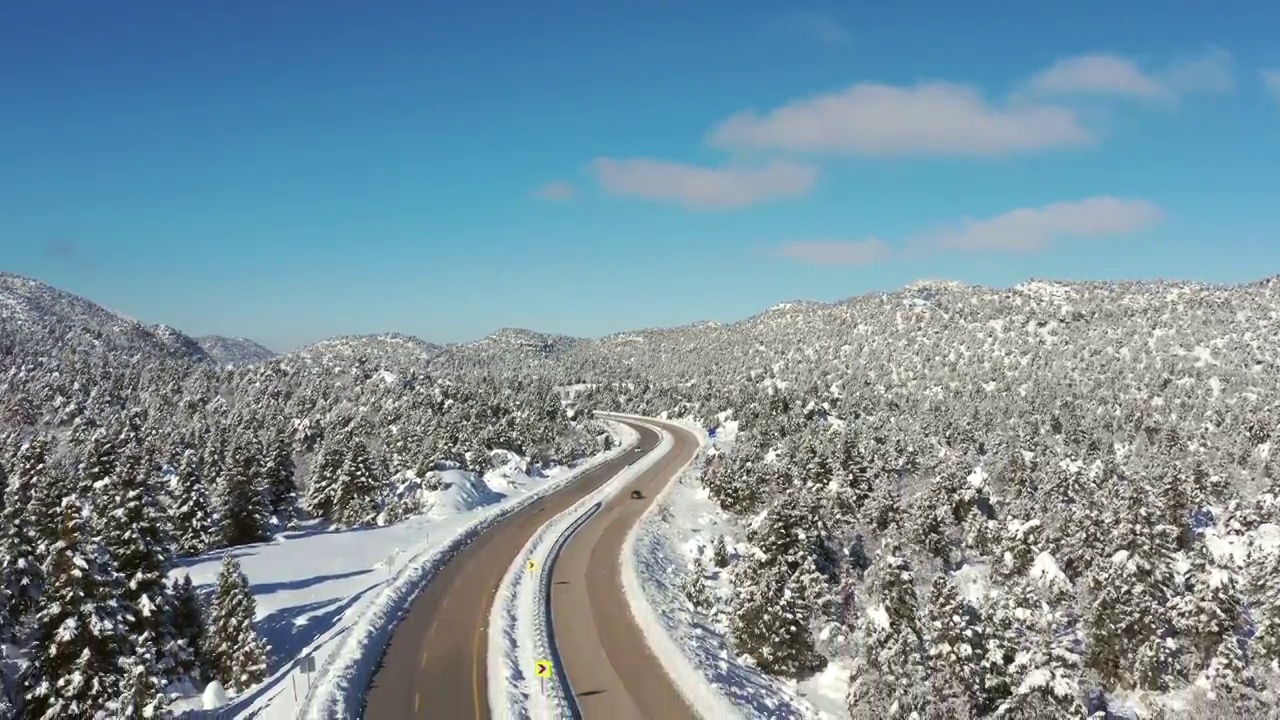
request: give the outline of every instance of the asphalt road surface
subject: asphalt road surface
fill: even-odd
[[[660,435],[646,427],[629,424],[640,434],[639,452],[629,451],[591,471],[567,487],[537,501],[486,531],[453,558],[416,598],[395,631],[366,696],[364,717],[370,720],[438,719],[445,720],[485,720],[492,716],[488,708],[487,667],[487,624],[497,589],[512,562],[539,527],[659,445]],[[629,617],[625,603],[613,610]]]
[[[656,496],[698,450],[698,441],[688,431],[672,430],[674,446],[663,458],[613,498],[567,542],[554,566],[552,590],[552,618],[557,648],[584,720],[681,720],[698,717],[678,694],[658,660],[652,654],[643,635],[631,615],[621,582],[620,561],[625,537]],[[641,489],[644,499],[631,499],[628,490]]]

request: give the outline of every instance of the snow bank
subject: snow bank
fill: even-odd
[[[555,645],[550,610],[551,584],[555,561],[567,540],[610,499],[669,452],[671,445],[669,436],[652,451],[542,526],[515,558],[498,590],[489,621],[488,680],[490,708],[497,717],[529,718],[532,708],[541,708],[535,714],[550,717],[575,717],[576,704]],[[542,683],[533,673],[535,661],[543,659],[553,661],[555,680],[546,683],[544,695]],[[533,571],[527,570],[530,562],[534,564]]]
[[[430,517],[441,518],[466,513],[479,508],[499,503],[505,496],[498,492],[481,478],[472,473],[460,470],[447,470],[440,473],[441,479],[441,489],[436,492],[434,503],[427,513]],[[503,482],[507,487],[511,487],[510,482]]]
[[[224,551],[236,556],[249,579],[258,609],[255,625],[271,647],[267,681],[234,697],[220,708],[219,717],[297,718],[304,717],[356,717],[358,711],[367,683],[403,610],[448,560],[485,529],[544,495],[565,486],[586,471],[629,450],[636,440],[634,432],[621,424],[608,423],[620,446],[575,468],[557,468],[542,474],[512,455],[482,478],[458,471],[444,471],[442,479],[448,486],[425,495],[434,504],[431,511],[389,526],[336,530],[312,522],[271,542],[235,548],[183,561],[174,575],[189,573],[201,592],[211,591]],[[202,699],[198,695],[175,702],[174,711],[193,710],[196,717],[214,717],[213,712],[201,713]],[[312,656],[318,671],[309,677],[298,671],[303,657]]]

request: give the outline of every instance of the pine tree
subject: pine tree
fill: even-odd
[[[180,556],[193,556],[209,550],[220,539],[215,532],[215,517],[198,455],[194,450],[185,449],[178,462],[174,484],[173,526],[176,536],[176,550]]]
[[[218,579],[216,592],[210,608],[210,619],[205,649],[213,678],[232,690],[244,690],[262,681],[266,673],[267,647],[253,628],[256,605],[247,579],[235,558],[228,554],[224,556]]]
[[[710,609],[713,603],[708,589],[704,581],[705,569],[701,558],[697,558],[688,573],[682,588],[682,593],[693,609],[700,612],[704,612]]]
[[[1098,673],[1106,687],[1117,689],[1145,689],[1160,690],[1166,688],[1174,670],[1174,659],[1170,645],[1164,641],[1173,628],[1169,607],[1178,581],[1174,574],[1175,529],[1162,522],[1164,517],[1158,503],[1142,488],[1131,484],[1122,503],[1108,513],[1106,520],[1112,532],[1107,558],[1085,579],[1090,592],[1083,629],[1086,635],[1086,665]]]
[[[173,567],[172,542],[164,509],[159,500],[158,479],[134,444],[130,444],[121,452],[115,475],[98,503],[103,540],[124,582],[123,597],[128,613],[127,627],[134,646],[134,660],[156,676],[150,681],[162,688],[164,679],[171,677],[174,659],[169,657],[174,641],[172,629],[168,624],[174,602],[167,584],[167,573]]]
[[[334,435],[325,439],[318,451],[311,467],[308,485],[304,505],[311,517],[333,519],[336,500],[339,474],[347,454],[347,448],[343,437]]]
[[[1255,623],[1255,629],[1250,645],[1250,650],[1255,666],[1267,668],[1274,672],[1280,672],[1280,553],[1265,551],[1255,547],[1250,553],[1247,566],[1251,568],[1248,582],[1250,613]]]
[[[122,668],[128,645],[126,622],[120,599],[123,582],[112,566],[107,549],[91,534],[82,508],[75,498],[67,498],[62,505],[63,519],[59,541],[54,545],[44,568],[46,588],[36,610],[34,650],[25,689],[25,712],[28,717],[44,720],[89,717],[106,708],[117,699],[124,678]]]
[[[940,572],[934,577],[926,616],[928,699],[929,716],[940,718],[968,718],[976,716],[985,703],[982,666],[985,641],[976,609],[962,599],[958,589],[946,573]]]
[[[7,596],[9,614],[15,622],[20,622],[31,611],[41,594],[43,583],[40,549],[43,544],[39,524],[32,522],[30,515],[36,500],[37,491],[46,477],[47,443],[41,439],[35,439],[21,448],[9,475],[5,494],[7,502],[0,518],[0,576],[3,580],[3,590]]]
[[[118,452],[117,439],[105,428],[100,428],[94,432],[88,451],[79,476],[81,482],[76,491],[84,501],[92,503],[98,489],[115,474],[118,460]]]
[[[355,440],[348,448],[349,453],[338,474],[334,512],[334,520],[341,525],[352,526],[370,525],[376,523],[379,510],[379,485],[373,463],[368,448],[363,441]]]
[[[896,544],[886,540],[867,574],[867,590],[859,623],[855,633],[855,654],[848,700],[851,716],[858,718],[875,717],[908,717],[923,710],[926,690],[925,636],[921,626],[913,569]]]
[[[719,534],[713,544],[712,553],[713,564],[716,568],[723,569],[728,568],[730,561],[725,536]]]
[[[175,659],[175,675],[179,677],[185,676],[198,682],[205,676],[204,667],[206,660],[203,644],[206,632],[205,610],[195,589],[189,574],[184,574],[181,579],[175,577],[169,589],[173,598],[172,614],[169,623],[172,628],[178,651],[172,654]]]
[[[1043,718],[1084,718],[1079,686],[1081,660],[1076,651],[1077,639],[1074,625],[1065,613],[1053,609],[1031,594],[1023,594],[1018,600],[1022,630],[1017,652],[1010,668],[1013,684],[1013,693],[999,708],[998,714],[1003,717],[1031,720]]]
[[[1185,592],[1172,601],[1173,618],[1180,636],[1187,646],[1188,669],[1193,676],[1203,671],[1208,674],[1212,685],[1219,688],[1235,686],[1245,679],[1245,661],[1240,640],[1245,628],[1243,603],[1234,573],[1213,557],[1206,542],[1200,541],[1192,548],[1192,563],[1187,576]]]
[[[257,475],[254,457],[255,448],[246,436],[234,444],[225,462],[220,487],[220,503],[221,539],[225,546],[232,547],[264,541],[268,538],[269,511],[261,481]]]
[[[264,476],[266,480],[268,498],[271,514],[284,523],[293,519],[298,501],[292,443],[284,426],[280,425],[268,443],[265,461]]]
[[[733,582],[735,591],[730,625],[734,646],[740,653],[750,655],[765,672],[791,676],[801,675],[820,668],[823,662],[815,647],[810,624],[821,617],[835,617],[837,605],[834,593],[837,559],[825,526],[805,502],[781,500],[774,503],[748,534],[748,540],[757,548],[734,567]]]
[[[128,673],[123,685],[123,691],[111,715],[114,720],[158,720],[172,716],[168,712],[166,698],[163,691],[163,686],[158,679],[154,669],[154,661],[147,653],[134,657],[127,665]]]

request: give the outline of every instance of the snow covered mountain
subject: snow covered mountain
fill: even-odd
[[[191,361],[204,361],[208,359],[198,342],[175,329],[163,325],[149,326],[110,310],[79,296],[58,289],[36,280],[8,273],[0,273],[0,336],[7,335],[34,346],[74,349],[93,355],[109,352],[132,356],[146,356]]]
[[[208,357],[218,365],[229,365],[238,366],[255,364],[274,358],[277,354],[273,351],[247,338],[230,338],[214,335],[199,337],[197,341]]]
[[[430,361],[442,352],[442,347],[411,336],[395,333],[341,336],[314,343],[281,356],[285,360],[291,363],[300,362],[309,366],[333,369],[349,369],[374,362],[382,369],[392,372],[406,372],[412,370],[424,370]]]
[[[533,369],[554,361],[562,355],[584,341],[580,339],[562,335],[542,333],[520,328],[503,328],[475,341],[449,346],[433,363],[434,367],[444,370],[484,366],[498,369],[519,368]]]

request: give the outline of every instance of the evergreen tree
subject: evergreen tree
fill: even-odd
[[[1185,591],[1172,601],[1173,618],[1188,651],[1186,657],[1188,669],[1193,676],[1203,671],[1208,674],[1211,684],[1219,688],[1233,688],[1245,679],[1245,660],[1241,640],[1245,627],[1244,608],[1233,571],[1213,557],[1206,542],[1195,543],[1192,552],[1192,563],[1187,575]]]
[[[349,453],[338,474],[334,510],[334,519],[337,523],[348,526],[370,525],[376,523],[379,510],[379,492],[380,488],[373,462],[368,448],[363,441],[355,440],[348,448]]]
[[[221,540],[225,546],[232,547],[264,541],[268,538],[269,509],[260,479],[257,475],[254,455],[256,448],[246,435],[234,444],[225,462],[220,487],[220,503]]]
[[[89,717],[109,707],[118,697],[123,679],[123,662],[128,646],[126,619],[120,600],[123,582],[113,567],[105,546],[92,536],[82,508],[73,497],[62,503],[63,520],[60,539],[53,547],[44,568],[46,587],[36,611],[33,651],[24,695],[26,716],[43,720]]]
[[[179,457],[174,482],[174,505],[172,513],[177,554],[184,556],[197,555],[210,549],[220,539],[215,532],[215,518],[206,483],[200,464],[200,455],[193,450],[185,448]]]
[[[253,628],[256,606],[247,577],[243,574],[237,561],[228,553],[223,559],[215,594],[210,608],[208,634],[204,647],[213,677],[230,690],[243,690],[262,681],[266,673],[267,647]]]
[[[859,718],[882,717],[909,717],[924,710],[926,687],[925,638],[921,625],[913,569],[896,544],[886,541],[868,572],[866,594],[858,627],[855,632],[855,654],[848,700],[851,717]]]
[[[1256,548],[1250,552],[1249,565],[1253,570],[1250,575],[1250,612],[1256,624],[1250,648],[1255,664],[1275,672],[1280,672],[1280,553],[1262,551]]]
[[[281,424],[268,442],[264,470],[269,504],[272,515],[284,522],[293,519],[298,501],[292,442],[286,428]]]
[[[321,445],[312,464],[304,505],[311,517],[333,519],[337,493],[339,474],[347,454],[347,448],[343,436],[328,436]]]
[[[1031,720],[1043,718],[1084,718],[1084,709],[1080,699],[1079,681],[1081,670],[1081,660],[1076,651],[1077,639],[1073,624],[1066,614],[1053,609],[1033,595],[1024,594],[1019,599],[1022,630],[1017,652],[1010,668],[1013,684],[1012,694],[999,708],[998,714],[1003,717]]]
[[[701,558],[697,558],[688,573],[682,588],[682,593],[693,609],[702,612],[709,610],[712,606],[713,602],[704,580],[705,568]]]
[[[159,500],[158,479],[135,444],[129,444],[120,454],[116,472],[99,503],[103,540],[124,582],[123,597],[127,610],[127,627],[134,646],[134,670],[143,666],[155,676],[149,682],[161,687],[165,684],[162,680],[171,676],[174,659],[168,656],[174,641],[172,629],[168,624],[172,610],[173,600],[166,581],[168,571],[173,567],[172,542],[164,509]]]
[[[712,554],[713,563],[716,568],[723,569],[728,568],[730,561],[726,541],[724,535],[719,535],[713,543]]]
[[[835,617],[837,606],[834,591],[837,558],[824,524],[803,502],[781,500],[775,502],[748,534],[748,540],[758,549],[735,566],[733,581],[735,591],[730,624],[734,646],[739,652],[751,656],[762,669],[775,674],[797,676],[820,668],[823,663],[814,646],[811,624],[821,617]]]
[[[134,658],[127,664],[128,673],[123,683],[123,691],[111,716],[115,720],[159,720],[173,716],[168,710],[163,688],[154,670],[154,661],[147,653]]]
[[[936,575],[932,584],[926,617],[928,700],[929,716],[940,718],[975,718],[985,703],[982,671],[984,640],[976,608],[964,601],[955,585],[946,573],[941,572]]]
[[[7,597],[9,614],[15,622],[20,622],[32,609],[40,596],[43,584],[40,550],[43,543],[39,533],[40,528],[30,517],[36,498],[37,491],[46,477],[48,446],[43,439],[35,439],[21,448],[10,473],[5,491],[6,505],[0,516],[0,576],[3,580],[3,591]]]
[[[178,651],[172,654],[175,659],[175,674],[179,677],[185,676],[197,682],[203,679],[206,657],[203,645],[206,632],[205,610],[195,589],[189,574],[184,574],[181,579],[174,577],[170,587],[170,592],[173,598],[172,614],[169,623],[172,628]]]
[[[1173,648],[1165,640],[1172,631],[1170,604],[1178,581],[1174,573],[1175,529],[1164,523],[1160,506],[1144,488],[1131,484],[1122,503],[1108,513],[1107,522],[1111,529],[1111,541],[1107,559],[1086,578],[1090,596],[1084,627],[1087,650],[1085,664],[1097,672],[1107,688],[1165,690],[1174,670]]]

